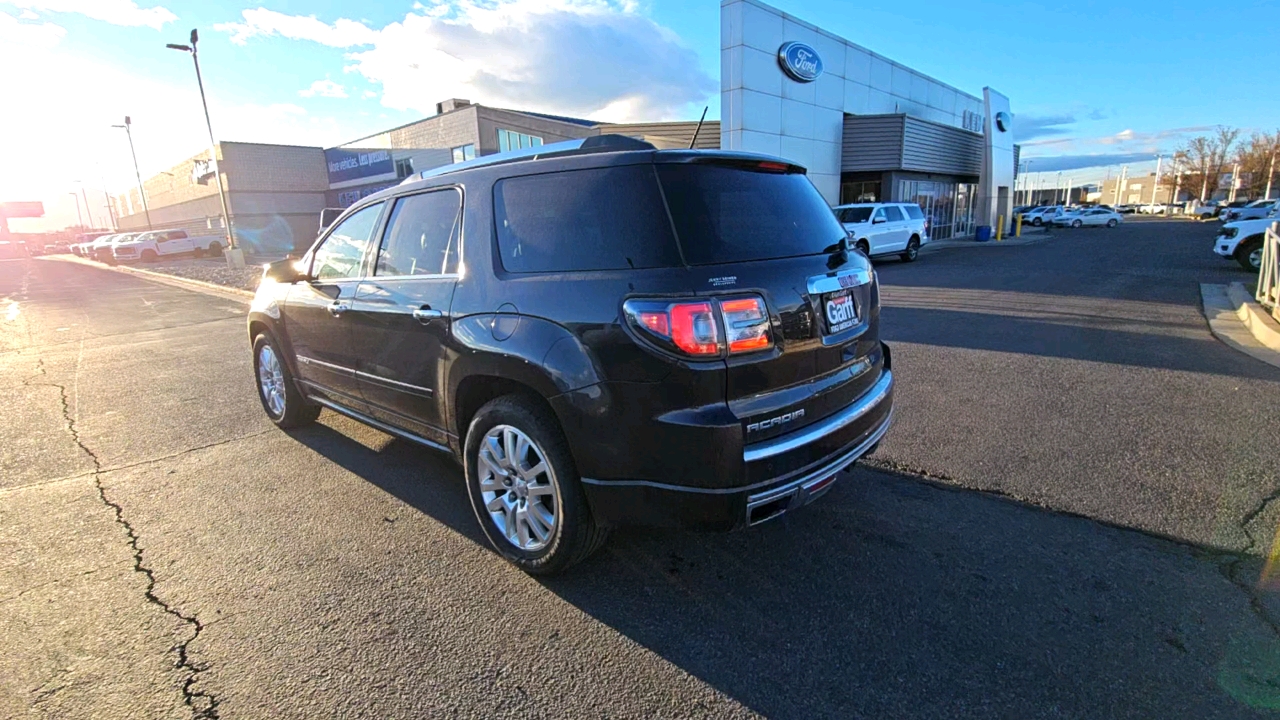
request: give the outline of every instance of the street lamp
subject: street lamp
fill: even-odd
[[[209,137],[211,158],[214,165],[215,175],[221,206],[223,223],[227,236],[228,247],[231,251],[237,249],[230,220],[230,215],[221,176],[221,171],[217,158],[217,146],[213,133],[198,60],[198,33],[196,28],[190,31],[189,45],[177,44],[166,44],[167,48],[189,53],[193,60]],[[232,259],[238,257],[234,252],[227,256],[230,263],[239,264]]]
[[[142,203],[147,222],[147,226],[149,231],[153,229],[144,187],[141,179],[131,134],[131,120],[130,116],[125,116],[123,125],[112,125],[113,128],[122,128],[126,130],[135,169],[135,174]]]
[[[78,223],[81,229],[85,229],[83,215],[80,208],[80,198],[78,194],[72,191],[67,193],[72,196],[76,204]]]

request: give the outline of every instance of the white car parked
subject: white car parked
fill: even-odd
[[[1066,212],[1053,218],[1054,226],[1079,228],[1085,226],[1096,226],[1115,227],[1123,221],[1123,217],[1118,213],[1112,210],[1104,208],[1082,208],[1070,212]]]
[[[185,230],[162,230],[143,233],[129,239],[115,243],[111,248],[116,261],[133,261],[138,260],[153,262],[163,257],[190,255],[201,257],[207,254],[214,256],[220,255],[223,249],[223,235],[190,236]]]
[[[1236,260],[1244,269],[1257,272],[1261,266],[1264,236],[1268,227],[1280,220],[1280,210],[1273,209],[1269,217],[1228,222],[1223,225],[1214,239],[1213,252],[1224,258]]]
[[[1058,205],[1038,207],[1022,214],[1022,223],[1029,224],[1037,227],[1052,222],[1054,218],[1064,212],[1063,206]]]
[[[856,247],[868,256],[897,254],[906,262],[914,261],[918,257],[919,249],[930,241],[928,221],[919,206],[913,203],[858,203],[838,206],[833,209],[837,218],[849,233]]]

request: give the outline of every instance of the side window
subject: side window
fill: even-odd
[[[923,219],[924,215],[919,205],[909,204],[902,206],[902,208],[910,219],[917,220]]]
[[[877,209],[873,217],[873,223],[877,220],[883,221],[887,219],[884,207]]]
[[[403,197],[395,202],[379,252],[375,274],[381,276],[446,274],[454,272],[458,264],[458,240],[460,236],[462,199],[459,191],[453,188]]]
[[[358,277],[360,273],[361,261],[375,229],[383,203],[378,203],[358,211],[341,222],[314,252],[311,275],[318,280],[333,280]]]
[[[889,222],[896,222],[904,220],[903,214],[899,207],[895,206],[885,206],[883,210]]]

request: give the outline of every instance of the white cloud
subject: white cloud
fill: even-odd
[[[215,30],[229,33],[231,42],[242,46],[254,37],[270,37],[278,35],[289,39],[309,41],[332,47],[344,48],[360,45],[372,44],[376,38],[377,32],[358,22],[341,18],[331,26],[313,16],[297,16],[284,14],[259,7],[242,11],[243,23],[232,22],[213,25]]]
[[[76,13],[115,25],[126,26],[144,26],[159,30],[165,24],[176,20],[177,16],[162,6],[140,8],[134,0],[0,0],[0,3],[8,4],[27,11],[40,11],[58,13]]]
[[[303,97],[312,97],[316,96],[330,98],[347,98],[348,96],[343,85],[328,79],[314,81],[309,88],[299,91],[299,95]]]
[[[365,99],[371,98],[378,97],[377,91],[367,90],[362,93],[362,97],[367,98]]]
[[[21,23],[19,19],[0,11],[0,45],[8,46],[14,48],[22,47],[40,49],[48,49],[57,45],[66,34],[66,30],[62,27],[52,23]]]
[[[331,25],[312,16],[291,16],[261,8],[243,11],[244,22],[215,26],[241,44],[255,37],[279,36],[350,49],[346,71],[358,73],[370,82],[381,85],[383,106],[432,114],[436,102],[447,97],[464,97],[485,104],[614,121],[670,119],[684,115],[689,104],[699,103],[716,91],[716,82],[701,69],[698,56],[667,29],[644,16],[634,0],[426,0],[400,21],[375,30],[353,20],[339,19]]]

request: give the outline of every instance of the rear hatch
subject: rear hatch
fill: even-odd
[[[857,251],[843,250],[847,233],[800,167],[780,163],[677,154],[678,162],[658,162],[658,173],[685,263],[694,271],[695,291],[724,301],[755,296],[763,298],[771,317],[774,341],[769,348],[728,354],[725,395],[732,413],[742,422],[745,443],[754,443],[795,431],[845,408],[878,380],[883,361],[878,335],[878,295],[870,263]]]

